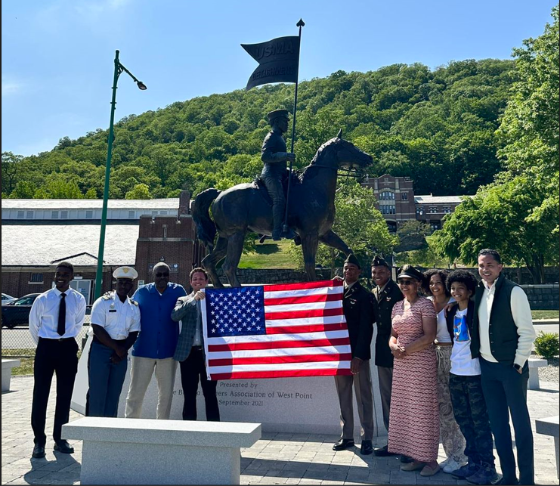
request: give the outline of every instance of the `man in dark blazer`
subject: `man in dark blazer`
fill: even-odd
[[[208,285],[208,275],[203,268],[197,267],[190,272],[190,284],[193,290],[189,295],[179,298],[171,315],[172,321],[181,321],[181,329],[175,353],[173,357],[180,365],[184,400],[183,413],[183,420],[197,420],[196,400],[199,380],[201,384],[206,406],[206,420],[211,421],[221,421],[216,393],[217,381],[207,380],[202,325],[201,306],[205,297],[203,290]]]
[[[374,299],[377,304],[377,334],[375,346],[375,363],[377,367],[384,424],[388,431],[392,386],[393,364],[393,356],[389,347],[389,339],[391,335],[392,322],[391,317],[393,306],[404,298],[398,286],[391,278],[391,269],[383,258],[376,256],[372,262],[372,278],[376,286],[373,290]],[[375,456],[388,456],[393,454],[388,451],[387,445],[374,450]]]
[[[370,364],[371,353],[370,348],[373,332],[374,310],[371,295],[358,281],[361,270],[359,262],[354,255],[350,253],[343,266],[344,282],[343,311],[347,322],[352,353],[351,370],[353,375],[338,375],[334,377],[341,410],[342,435],[339,441],[333,445],[333,450],[338,451],[354,447],[354,426],[352,392],[352,386],[354,386],[361,426],[361,454],[367,455],[373,452],[372,440],[374,431],[373,418],[373,397]]]

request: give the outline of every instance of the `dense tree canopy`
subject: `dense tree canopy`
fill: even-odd
[[[464,201],[446,221],[442,230],[435,233],[432,240],[434,247],[450,258],[474,263],[479,249],[483,247],[497,248],[506,262],[525,265],[532,273],[535,283],[543,283],[545,264],[558,264],[559,172],[558,164],[559,134],[558,113],[560,109],[559,88],[559,12],[557,6],[553,10],[553,23],[546,26],[544,34],[538,38],[524,41],[524,47],[514,51],[517,82],[513,84],[511,95],[498,132],[504,143],[498,155],[503,158],[505,170],[497,175],[495,182],[479,190],[474,199]]]
[[[487,59],[458,61],[432,71],[422,64],[396,64],[366,73],[337,71],[328,77],[300,83],[295,150],[297,168],[307,165],[320,145],[334,136],[341,127],[345,137],[373,156],[375,161],[368,175],[410,176],[414,181],[416,194],[474,194],[480,184],[488,184],[502,167],[496,153],[504,144],[495,133],[506,105],[508,91],[515,79],[512,61]],[[223,189],[234,183],[250,180],[261,171],[260,151],[263,139],[268,130],[266,112],[279,108],[292,109],[294,85],[280,84],[175,102],[163,109],[124,117],[115,125],[110,192],[110,198],[123,198],[139,189],[145,197],[173,197],[185,185],[195,194],[211,186]],[[108,130],[97,129],[75,140],[64,136],[52,151],[25,158],[9,153],[2,156],[2,192],[4,197],[57,197],[78,191],[83,195],[102,197]]]

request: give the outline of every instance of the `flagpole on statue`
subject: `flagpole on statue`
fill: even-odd
[[[301,40],[302,28],[305,24],[301,17],[296,26],[299,27],[299,34],[297,72],[296,77],[294,101],[293,117],[292,124],[291,153],[294,153],[295,132],[297,105],[297,100],[299,77],[299,57],[301,46]],[[283,228],[284,233],[288,232],[288,219],[289,201],[292,175],[293,161],[290,159],[289,170],[289,174],[286,198],[285,212]]]

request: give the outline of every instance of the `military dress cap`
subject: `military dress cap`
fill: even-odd
[[[356,265],[359,268],[361,268],[359,261],[353,253],[350,253],[347,257],[344,263]]]
[[[127,266],[123,266],[118,268],[113,272],[113,277],[116,279],[124,279],[122,278],[134,280],[138,277],[138,273],[137,272],[134,268]]]
[[[276,118],[281,116],[285,117],[289,117],[289,113],[287,110],[283,109],[278,109],[270,112],[267,115],[269,122],[271,122]]]
[[[406,264],[398,270],[397,280],[404,278],[412,278],[422,282],[424,278],[423,274],[411,265]]]
[[[380,256],[376,255],[372,261],[371,265],[374,266],[386,266],[384,267],[390,268],[389,264],[382,258]]]

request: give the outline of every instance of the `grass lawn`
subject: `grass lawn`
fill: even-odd
[[[532,315],[532,319],[558,319],[559,317],[559,311],[557,310],[533,310],[531,311]]]
[[[257,243],[256,247],[256,251],[248,254],[243,254],[239,264],[239,268],[250,269],[296,269],[293,257],[288,251],[291,243],[290,240],[273,241],[268,238],[263,244]]]

